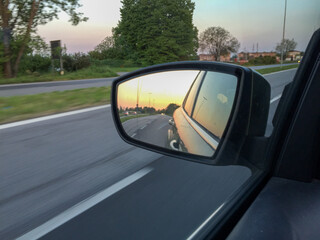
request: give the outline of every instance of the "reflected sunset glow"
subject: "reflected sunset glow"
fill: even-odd
[[[180,106],[182,103],[192,83],[195,79],[199,72],[199,71],[182,70],[178,71],[162,72],[159,73],[151,74],[133,79],[119,85],[118,90],[118,108],[124,108],[146,107],[153,108],[156,110],[165,109],[171,102]]]

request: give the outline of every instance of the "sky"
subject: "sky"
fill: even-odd
[[[251,52],[254,44],[254,51],[256,51],[257,42],[259,51],[271,51],[275,49],[276,44],[281,41],[282,35],[284,16],[285,0],[193,0],[195,7],[193,22],[198,29],[200,33],[209,27],[216,26],[222,27],[229,31],[232,35],[238,39],[241,45],[239,51],[245,50]],[[59,14],[59,20],[55,20],[43,26],[38,26],[38,34],[48,42],[52,40],[60,40],[67,46],[67,51],[71,53],[78,52],[87,52],[92,50],[107,36],[111,36],[112,28],[117,26],[117,24],[120,19],[120,10],[121,4],[120,0],[79,0],[83,6],[79,9],[89,20],[76,26],[72,26],[68,21],[68,16],[64,13]],[[287,12],[285,38],[294,38],[297,43],[297,50],[304,51],[313,32],[320,27],[320,0],[287,0]]]

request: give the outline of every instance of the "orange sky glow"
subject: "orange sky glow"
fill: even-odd
[[[118,107],[127,108],[135,108],[137,103],[137,99],[139,96],[139,107],[153,107],[157,110],[165,108],[171,103],[174,103],[178,105],[181,105],[192,83],[195,79],[199,72],[200,71],[181,70],[179,71],[174,71],[151,74],[136,78],[133,79],[119,85],[118,90]]]

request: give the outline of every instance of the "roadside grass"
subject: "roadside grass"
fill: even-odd
[[[142,67],[116,67],[100,66],[92,65],[90,67],[73,72],[68,72],[61,76],[57,73],[32,73],[24,75],[21,75],[15,78],[8,79],[4,78],[0,78],[0,84],[11,84],[24,83],[45,82],[56,81],[71,80],[75,80],[97,78],[101,78],[114,77],[118,76],[116,72],[129,72],[137,70]],[[298,67],[299,64],[295,64],[287,66],[279,67],[275,67],[256,70],[260,73],[265,74],[283,70],[290,69]]]
[[[7,97],[0,97],[0,124],[22,120],[58,113],[89,107],[101,105],[110,103],[110,95],[111,87],[101,87],[99,88],[92,88],[61,91],[31,95]],[[297,68],[299,64],[294,65],[262,69],[256,70],[262,74],[266,74],[290,69]],[[131,119],[147,116],[149,114],[143,114],[139,115],[134,115],[120,118],[122,123]],[[85,76],[79,72],[72,74],[70,74],[73,79],[78,79],[80,76]],[[126,70],[135,70],[132,68],[126,68]],[[89,70],[85,70],[84,73],[88,74]],[[103,71],[98,74],[105,74]],[[119,69],[113,68],[112,70],[117,70]],[[90,69],[90,71],[94,71],[94,69]],[[95,76],[98,77],[97,73]]]
[[[266,66],[271,65],[278,64],[280,63],[271,63],[265,64],[267,63],[261,63],[257,64],[246,62],[248,63],[240,64],[239,62],[237,63],[233,63],[236,64],[241,65],[246,67],[261,66]],[[284,61],[283,64],[289,64],[298,63],[297,61]]]
[[[92,88],[72,90],[31,95],[7,97],[0,97],[0,124],[22,120],[58,113],[89,107],[107,104],[110,103],[110,95],[111,87],[100,87],[98,88]]]
[[[298,64],[293,64],[295,65],[291,65],[279,67],[266,68],[262,69],[255,70],[258,72],[263,75],[263,74],[267,74],[280,71],[292,69],[296,68],[300,65]]]
[[[85,79],[96,78],[101,78],[114,77],[118,76],[117,73],[110,68],[106,66],[90,66],[90,67],[76,71],[77,72],[64,73],[66,74],[61,76],[57,73],[43,73],[45,74],[37,73],[32,73],[27,75],[19,76],[15,78],[8,79],[4,78],[0,78],[0,84],[10,84],[23,83],[46,82],[54,81],[71,80]]]
[[[150,116],[150,114],[141,114],[139,115],[135,115],[123,117],[120,118],[121,123],[125,122],[131,119],[139,118],[147,116]]]

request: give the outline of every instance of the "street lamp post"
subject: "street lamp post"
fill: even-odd
[[[288,0],[285,0],[285,4],[284,15],[283,32],[282,40],[281,45],[281,66],[282,68],[283,63],[284,47],[285,30],[286,18],[287,1]]]

